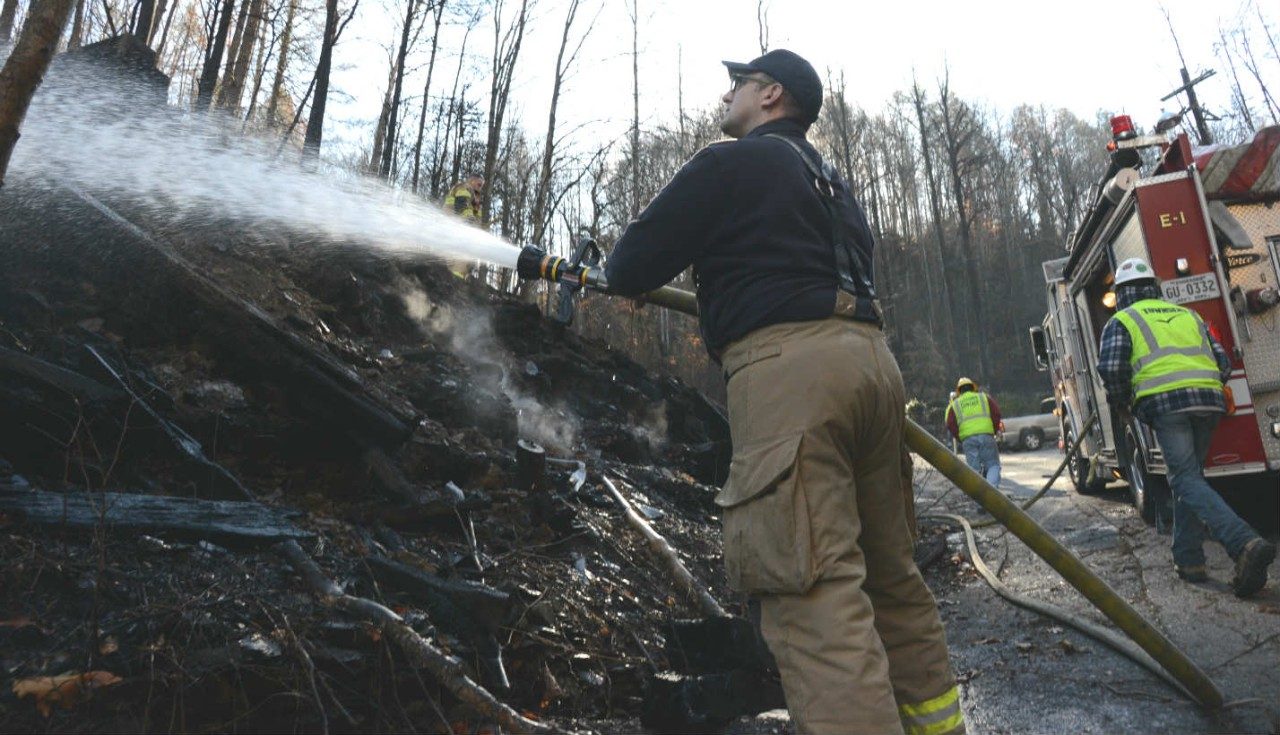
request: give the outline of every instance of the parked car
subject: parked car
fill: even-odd
[[[1038,449],[1048,442],[1057,442],[1061,432],[1061,426],[1058,416],[1053,413],[1057,403],[1053,397],[1046,397],[1041,402],[1041,413],[1030,415],[1003,418],[1004,431],[997,435],[999,446],[1004,449],[1021,449],[1030,451]]]

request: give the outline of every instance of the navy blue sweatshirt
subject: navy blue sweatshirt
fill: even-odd
[[[804,140],[804,127],[794,120],[775,120],[758,127],[742,139],[712,144],[695,155],[627,228],[610,253],[605,271],[611,292],[635,296],[662,286],[693,265],[702,331],[709,352],[715,357],[728,344],[754,330],[772,324],[823,319],[833,314],[838,280],[831,237],[831,222],[804,164],[787,142],[762,136],[768,133],[789,136],[817,160],[819,154]]]

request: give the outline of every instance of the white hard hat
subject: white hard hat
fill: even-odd
[[[1156,276],[1150,265],[1143,258],[1129,258],[1121,263],[1115,273],[1115,284],[1118,285],[1137,280],[1148,279],[1154,280]]]

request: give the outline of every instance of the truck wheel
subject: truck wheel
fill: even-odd
[[[1090,481],[1088,478],[1089,468],[1088,458],[1084,457],[1078,447],[1072,454],[1068,467],[1069,475],[1076,492],[1082,495],[1093,495],[1103,491],[1105,487],[1105,480],[1096,478]],[[1069,430],[1066,435],[1066,447],[1074,443],[1074,436]]]
[[[1020,440],[1020,446],[1027,451],[1035,451],[1042,447],[1044,442],[1044,436],[1041,430],[1032,428],[1025,430],[1021,433]]]
[[[1155,524],[1156,508],[1167,500],[1169,489],[1165,477],[1150,473],[1147,469],[1141,447],[1131,434],[1126,437],[1130,448],[1130,462],[1126,473],[1134,506],[1146,524]]]

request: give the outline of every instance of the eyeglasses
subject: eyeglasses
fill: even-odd
[[[739,74],[730,74],[731,87],[730,92],[735,93],[748,82],[752,82],[764,86],[777,83],[773,80],[766,77],[762,78]]]

